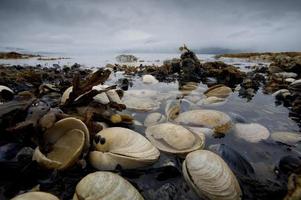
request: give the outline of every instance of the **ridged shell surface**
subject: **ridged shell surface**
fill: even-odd
[[[77,184],[75,193],[72,200],[130,200],[143,200],[143,198],[137,190],[126,180],[120,176],[116,174],[109,172],[96,172],[90,174],[86,176]]]
[[[183,126],[170,123],[163,123],[157,125],[151,126],[146,129],[146,136],[156,147],[162,151],[169,153],[180,154],[185,154],[195,150],[202,149],[205,144],[205,135],[196,134],[183,127]]]
[[[97,143],[95,146],[96,151],[90,152],[90,161],[93,166],[98,169],[103,170],[116,169],[114,168],[118,165],[126,169],[141,167],[154,163],[159,157],[160,153],[157,148],[148,141],[145,137],[138,133],[129,129],[118,127],[114,127],[112,128],[108,128],[101,131],[98,134],[100,137],[105,139],[105,144]]]
[[[237,200],[241,199],[242,193],[238,182],[235,176],[228,166],[221,157],[212,152],[205,150],[198,150],[188,154],[182,166],[183,170],[183,174],[185,179],[191,188],[192,187],[201,198],[213,200]]]
[[[193,110],[182,113],[175,119],[175,122],[183,124],[186,124],[190,126],[201,126],[209,128],[213,128],[215,132],[220,133],[226,133],[230,130],[232,126],[232,122],[230,116],[222,112],[214,110],[207,110],[203,109],[205,110]]]
[[[43,192],[28,192],[17,196],[10,200],[60,200],[57,197],[49,193]]]

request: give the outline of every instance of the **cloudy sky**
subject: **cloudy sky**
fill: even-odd
[[[0,46],[16,47],[39,51],[101,51],[144,50],[162,51],[174,49],[185,42],[189,47],[198,49],[211,47],[263,51],[301,51],[301,0],[0,0]]]

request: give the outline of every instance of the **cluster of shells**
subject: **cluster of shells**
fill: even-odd
[[[225,200],[242,199],[242,193],[239,183],[227,163],[217,154],[209,150],[205,150],[206,146],[206,138],[211,137],[215,134],[234,134],[237,138],[253,143],[270,138],[270,133],[268,129],[258,123],[235,123],[229,115],[223,112],[212,109],[201,109],[200,105],[217,104],[224,103],[233,91],[224,85],[217,85],[205,91],[203,100],[194,103],[186,99],[167,101],[165,113],[153,112],[160,107],[160,100],[165,100],[170,97],[158,97],[158,92],[151,90],[131,90],[125,93],[122,101],[113,89],[94,97],[95,101],[105,104],[111,101],[126,104],[128,109],[141,112],[152,111],[144,120],[145,133],[141,133],[122,127],[111,127],[105,128],[97,133],[93,140],[85,123],[73,117],[65,118],[56,122],[45,131],[43,137],[45,143],[52,147],[46,152],[37,147],[34,152],[33,158],[39,165],[48,169],[66,170],[73,166],[84,158],[98,171],[87,175],[77,184],[73,198],[74,200],[91,199],[123,199],[134,200],[143,198],[136,188],[119,175],[108,171],[113,170],[119,166],[125,169],[133,169],[153,165],[159,158],[161,152],[178,156],[184,159],[182,166],[183,176],[187,183],[200,197],[206,199]],[[299,134],[278,132],[272,135],[272,139],[285,143],[293,143],[301,141]],[[41,192],[29,192],[18,196],[13,199],[45,199],[54,200],[58,198],[50,194]],[[61,102],[63,105],[67,100],[72,90],[72,86],[64,92]],[[186,94],[196,89],[193,84],[182,88]],[[147,84],[158,83],[151,77],[147,76],[142,79]],[[103,90],[107,86],[98,86],[93,89]],[[10,92],[10,88],[0,87],[1,91],[6,90]]]

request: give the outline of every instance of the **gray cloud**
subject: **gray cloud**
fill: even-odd
[[[148,50],[152,49],[159,50],[173,49],[185,42],[193,48],[220,47],[227,48],[278,51],[286,51],[301,50],[301,0],[295,0],[222,0],[128,0],[42,0],[0,0],[0,46],[15,46],[34,50],[53,51],[112,51],[130,49]]]

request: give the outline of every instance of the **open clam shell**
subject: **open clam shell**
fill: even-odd
[[[235,176],[223,159],[216,154],[212,152],[205,150],[198,150],[188,154],[182,166],[183,170],[183,175],[189,186],[195,190],[200,197],[205,199],[224,200],[236,200],[241,199],[242,193],[238,182]]]
[[[77,184],[74,196],[73,195],[73,200],[92,200],[96,199],[109,200],[143,200],[143,198],[137,190],[126,180],[120,176],[116,174],[109,172],[96,172],[90,174],[86,176]]]
[[[213,130],[217,133],[226,133],[231,129],[232,125],[232,121],[230,117],[226,114],[222,112],[214,110],[207,110],[203,109],[205,110],[194,110],[185,112],[180,114],[175,120],[175,122],[183,124],[186,124],[190,126],[200,126],[215,129]]]
[[[157,148],[152,145],[145,137],[136,132],[129,129],[118,127],[114,127],[112,128],[108,128],[101,131],[96,135],[100,137],[105,139],[105,144],[97,143],[95,146],[95,151],[90,152],[89,158],[91,165],[97,169],[102,170],[110,170],[114,169],[119,165],[125,169],[129,169],[141,167],[149,165],[153,163],[158,159],[160,154]]]
[[[255,143],[266,139],[270,136],[270,134],[269,130],[265,127],[259,124],[255,123],[244,124],[242,123],[237,123],[236,125],[235,123],[234,133],[236,136],[249,142]]]
[[[179,154],[186,154],[195,150],[202,149],[205,145],[205,135],[201,133],[197,134],[179,125],[174,124],[170,123],[163,123],[157,125],[151,126],[146,129],[146,137],[160,150],[168,153]]]
[[[89,133],[87,128],[84,123],[77,119],[73,118],[66,118],[55,123],[55,125],[44,133],[44,139],[47,144],[51,145],[51,149],[50,152],[42,153],[39,147],[36,148],[33,155],[33,160],[35,160],[42,166],[49,169],[55,169],[64,170],[70,167],[75,164],[84,151],[87,151],[89,147],[89,143],[87,143],[87,138],[89,138]]]
[[[43,192],[28,192],[17,196],[10,200],[60,200],[57,197],[49,193]]]

